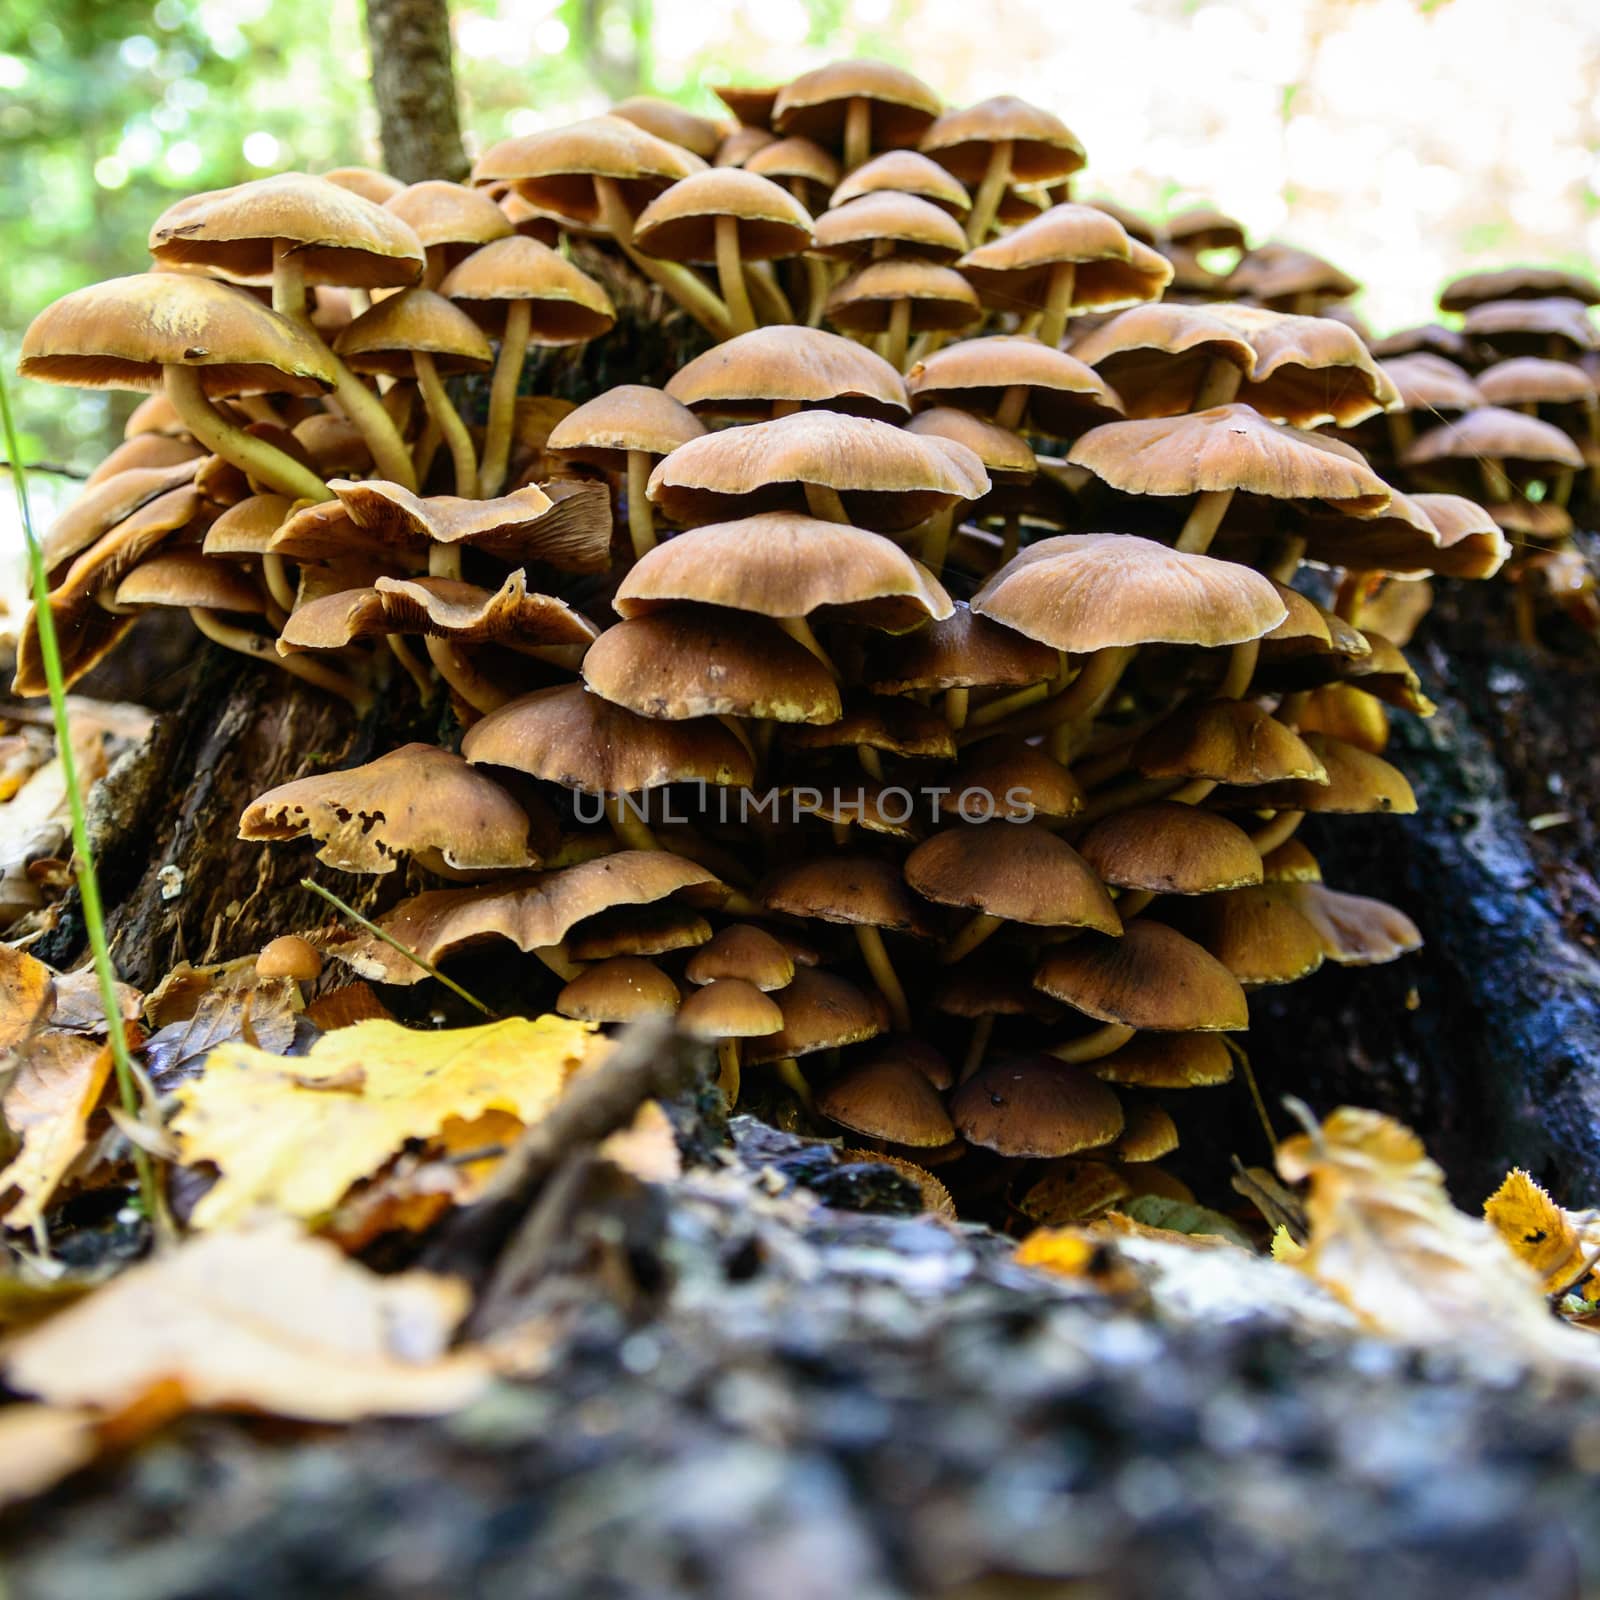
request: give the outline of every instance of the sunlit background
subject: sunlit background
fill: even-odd
[[[1011,91],[1056,109],[1087,144],[1091,163],[1077,192],[1109,195],[1159,216],[1204,199],[1240,216],[1257,238],[1278,234],[1328,255],[1367,284],[1359,309],[1378,330],[1426,317],[1439,282],[1466,268],[1527,259],[1577,265],[1600,255],[1600,0],[732,0],[463,0],[454,8],[458,73],[472,146],[591,112],[628,93],[653,90],[718,113],[709,85],[726,79],[777,82],[835,54],[878,53],[910,66],[954,103]],[[27,319],[50,299],[86,281],[140,268],[148,222],[176,195],[278,170],[378,160],[359,0],[8,0],[0,14],[0,335],[8,363]],[[33,458],[81,471],[95,462],[129,401],[30,385],[19,400]]]

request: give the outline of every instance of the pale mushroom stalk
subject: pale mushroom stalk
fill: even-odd
[[[880,754],[868,744],[861,744],[856,747],[858,761],[864,771],[874,780],[881,783],[885,777]]]
[[[757,326],[739,248],[738,219],[732,216],[719,216],[714,219],[714,234],[716,265],[721,292],[730,314],[734,334],[752,332]]]
[[[794,1057],[785,1057],[775,1063],[776,1075],[790,1090],[809,1115],[815,1115],[815,1103],[811,1087]]]
[[[953,731],[960,731],[966,724],[969,709],[970,691],[967,687],[953,687],[945,692],[941,704],[942,713],[947,724]]]
[[[1004,925],[1004,919],[985,912],[977,912],[939,949],[938,960],[943,964],[953,964],[975,949]]]
[[[274,241],[272,292],[274,309],[287,316],[320,345],[335,374],[335,398],[372,453],[375,465],[382,476],[412,491],[418,487],[410,457],[396,425],[380,399],[330,349],[309,318],[302,267],[296,248],[285,240]]]
[[[618,796],[609,795],[604,798],[604,811],[615,835],[624,848],[640,850],[661,850],[661,845],[646,822],[626,800]]]
[[[1210,362],[1199,386],[1191,410],[1199,411],[1230,403],[1235,400],[1244,378],[1243,370],[1232,361],[1218,359]]]
[[[1140,891],[1124,891],[1116,901],[1116,907],[1120,920],[1126,925],[1144,911],[1157,897],[1153,891],[1142,890]]]
[[[793,305],[778,279],[772,262],[768,261],[749,262],[746,269],[747,283],[754,303],[759,301],[759,317],[766,322],[773,324],[789,324],[796,320]]]
[[[975,247],[984,241],[996,216],[1010,178],[1014,143],[1010,140],[999,140],[991,147],[986,168],[967,220],[966,232],[969,245]]]
[[[435,691],[435,685],[426,668],[406,641],[399,635],[390,634],[385,636],[387,645],[391,653],[413,682],[424,704],[431,700]]]
[[[991,1013],[976,1019],[957,1082],[963,1084],[981,1068],[994,1030],[995,1018]]]
[[[486,714],[505,704],[509,697],[475,668],[455,645],[445,638],[428,637],[426,641],[427,653],[440,675],[462,700],[475,711]]]
[[[808,290],[805,322],[808,327],[817,328],[821,326],[826,300],[831,288],[830,274],[824,261],[814,256],[806,256],[805,261],[806,280]]]
[[[903,298],[894,302],[891,308],[888,325],[884,338],[882,353],[887,361],[899,371],[906,370],[911,324],[912,303],[909,299]]]
[[[653,512],[647,489],[652,463],[649,453],[631,449],[627,454],[627,476],[628,522],[634,560],[639,560],[655,546],[656,534]]]
[[[1052,348],[1059,348],[1065,334],[1067,322],[1071,312],[1076,283],[1076,264],[1069,262],[1060,262],[1052,266],[1047,294],[1036,336],[1040,342]]]
[[[1046,1053],[1059,1060],[1070,1063],[1086,1063],[1102,1059],[1118,1050],[1132,1038],[1136,1031],[1133,1027],[1115,1023],[1108,1023],[1070,1042],[1048,1048]]]
[[[891,961],[880,932],[876,927],[859,924],[854,929],[858,946],[875,984],[888,1005],[895,1029],[906,1033],[911,1027],[910,1009],[905,992]]]
[[[296,600],[295,586],[289,580],[286,562],[283,557],[266,551],[262,558],[262,572],[269,594],[276,606],[286,613],[292,613]]]
[[[1003,395],[995,413],[995,421],[1000,426],[1015,432],[1020,431],[1030,392],[1028,385],[1015,385],[1008,388]]]
[[[780,628],[805,648],[837,679],[839,675],[837,667],[816,637],[805,617],[778,618]]]
[[[850,520],[838,491],[830,486],[808,482],[803,485],[805,497],[809,514],[817,519],[849,526]]]
[[[551,946],[533,947],[529,952],[556,976],[566,982],[570,982],[586,970],[585,964],[572,961],[564,944],[560,943]]]
[[[1415,426],[1411,413],[1390,411],[1385,416],[1391,451],[1397,459],[1411,446],[1415,438]]]
[[[413,351],[414,370],[430,416],[437,422],[451,453],[454,468],[456,495],[465,498],[476,498],[478,494],[477,459],[470,433],[448,395],[431,352]]]
[[[999,559],[1002,566],[1009,562],[1017,553],[1020,547],[1021,518],[1019,512],[1011,511],[1006,516],[1003,523],[1002,545]]]
[[[1112,646],[1094,652],[1068,691],[1057,699],[1051,708],[1051,719],[1054,725],[1049,739],[1049,753],[1064,765],[1069,761],[1073,747],[1081,733],[1110,699],[1136,652],[1132,647]]]
[[[1231,504],[1235,493],[1232,489],[1199,492],[1175,543],[1175,548],[1182,552],[1202,554],[1207,551]]]
[[[925,525],[918,558],[936,577],[940,576],[946,559],[956,517],[956,508],[952,507],[930,516]]]
[[[1278,813],[1256,833],[1251,835],[1251,842],[1259,854],[1265,855],[1278,848],[1294,836],[1305,816],[1304,811],[1284,811]]]
[[[531,324],[531,303],[523,298],[509,301],[504,331],[491,383],[480,483],[483,497],[494,498],[505,482],[511,446],[516,396],[525,360]]]
[[[655,259],[638,250],[633,243],[633,221],[614,179],[596,176],[593,182],[604,225],[619,247],[645,276],[665,290],[671,298],[719,340],[730,338],[735,331],[729,308],[688,268],[678,263]]]
[[[212,642],[259,662],[271,663],[311,684],[347,700],[361,716],[370,710],[372,702],[370,689],[320,662],[298,654],[285,657],[278,656],[272,637],[228,623],[211,610],[194,606],[188,613],[198,630]]]
[[[1217,692],[1217,698],[1236,700],[1243,697],[1255,672],[1260,650],[1260,640],[1256,639],[1236,644],[1230,650],[1226,672]]]
[[[718,1088],[730,1109],[738,1104],[741,1085],[741,1065],[738,1041],[733,1039],[722,1039],[717,1042],[716,1051],[718,1066]]]
[[[293,498],[322,502],[334,498],[320,476],[267,441],[245,432],[224,417],[204,392],[200,368],[172,364],[163,369],[165,393],[186,428],[198,442],[236,466],[269,489]]]
[[[843,133],[842,167],[846,174],[865,164],[871,155],[871,101],[858,97],[847,102]]]

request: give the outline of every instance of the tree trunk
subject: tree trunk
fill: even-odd
[[[464,180],[470,167],[462,142],[453,67],[448,0],[367,0],[366,17],[372,65],[371,81],[380,119],[380,130],[386,170],[408,184],[431,178]]]

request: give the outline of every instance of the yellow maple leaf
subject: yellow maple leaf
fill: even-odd
[[[377,1414],[432,1415],[455,1409],[478,1395],[488,1379],[486,1362],[474,1352],[447,1354],[448,1343],[471,1298],[462,1282],[419,1271],[380,1277],[281,1219],[269,1227],[197,1237],[126,1272],[0,1349],[0,1368],[11,1388],[57,1407],[85,1408],[126,1436],[187,1408],[246,1409],[331,1423]]]
[[[111,1052],[100,1041],[64,1032],[42,1034],[31,1040],[15,1076],[0,1103],[7,1125],[23,1139],[22,1150],[0,1174],[0,1197],[14,1189],[20,1195],[1,1216],[10,1227],[29,1227],[39,1220],[64,1175],[85,1146],[87,1120],[96,1107],[112,1067]]]
[[[1507,1245],[1539,1275],[1547,1296],[1560,1293],[1584,1275],[1593,1264],[1593,1250],[1587,1248],[1577,1219],[1555,1203],[1548,1193],[1523,1170],[1514,1168],[1484,1206],[1484,1215]]]
[[[610,1047],[591,1025],[549,1015],[535,1019],[511,1018],[478,1027],[432,1032],[409,1029],[387,1019],[360,1022],[319,1039],[306,1057],[282,1058],[241,1043],[227,1044],[208,1055],[203,1074],[178,1089],[181,1108],[170,1127],[185,1163],[214,1162],[222,1175],[196,1206],[191,1223],[201,1229],[232,1225],[263,1206],[307,1220],[329,1212],[353,1182],[375,1173],[407,1140],[435,1137],[450,1118],[471,1119],[491,1110],[509,1112],[526,1126],[542,1119],[560,1096],[572,1074]]]

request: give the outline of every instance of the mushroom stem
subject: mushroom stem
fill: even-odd
[[[648,278],[666,291],[674,301],[720,341],[731,337],[734,330],[729,308],[711,292],[705,283],[688,268],[678,263],[659,260],[646,255],[634,246],[632,218],[614,179],[597,176],[593,180],[604,226],[633,264]]]
[[[418,484],[425,484],[442,440],[442,433],[436,421],[429,415],[425,421],[413,453],[414,475]]]
[[[1189,553],[1204,553],[1209,547],[1231,504],[1235,490],[1228,489],[1199,492],[1175,543],[1175,549]]]
[[[1046,299],[1036,336],[1040,342],[1052,348],[1059,348],[1070,316],[1076,284],[1076,264],[1071,262],[1059,262],[1052,267]]]
[[[390,634],[384,637],[391,653],[412,680],[424,705],[432,700],[436,687],[427,669],[402,636]]]
[[[1500,463],[1487,457],[1478,457],[1482,485],[1490,505],[1506,503],[1513,498],[1511,486]]]
[[[1156,894],[1148,889],[1137,891],[1124,891],[1116,901],[1116,909],[1120,919],[1125,925],[1139,915],[1155,900]]]
[[[826,485],[807,482],[802,485],[809,513],[815,518],[839,524],[849,525],[850,520],[838,491]]]
[[[604,799],[604,811],[615,835],[624,848],[642,850],[661,850],[660,844],[649,827],[635,809],[621,796],[607,795]]]
[[[986,702],[970,712],[966,725],[967,730],[987,729],[1009,717],[1049,698],[1053,691],[1052,680],[1041,680]]]
[[[780,1059],[775,1065],[777,1075],[782,1083],[789,1088],[809,1116],[815,1116],[815,1101],[810,1085],[799,1067],[796,1059],[792,1056]]]
[[[464,702],[474,710],[486,714],[504,705],[509,697],[479,672],[448,639],[429,637],[426,641],[426,650],[439,674]]]
[[[516,395],[525,359],[531,323],[531,303],[523,298],[509,302],[505,327],[491,385],[480,484],[484,498],[494,498],[505,482],[512,437]]]
[[[1099,1060],[1113,1053],[1134,1036],[1136,1031],[1133,1027],[1116,1023],[1109,1023],[1069,1042],[1047,1048],[1046,1053],[1059,1060],[1070,1063],[1084,1063]]]
[[[876,985],[887,1004],[896,1031],[905,1032],[911,1028],[910,1009],[904,989],[899,980],[879,931],[876,927],[858,924],[854,930],[859,949]]]
[[[820,259],[808,256],[805,260],[805,265],[808,294],[806,316],[806,325],[813,328],[820,327],[830,286],[830,281],[825,263]]]
[[[1235,399],[1243,381],[1243,370],[1232,361],[1218,358],[1209,363],[1195,396],[1191,410],[1199,411],[1230,403]]]
[[[1217,780],[1208,778],[1193,778],[1171,790],[1165,797],[1173,804],[1198,805],[1219,787]]]
[[[1306,815],[1303,811],[1284,811],[1278,813],[1256,833],[1250,836],[1252,845],[1263,856],[1280,847],[1294,835]]]
[[[1132,647],[1112,646],[1093,653],[1068,691],[1057,699],[1051,709],[1052,730],[1049,743],[1049,754],[1064,765],[1068,764],[1080,731],[1092,721],[1112,695],[1136,652]]]
[[[640,560],[657,542],[652,508],[647,490],[651,467],[651,457],[641,450],[629,450],[627,454],[627,515],[634,560]]]
[[[461,576],[461,551],[459,545],[439,542],[430,542],[428,552],[428,572],[431,577],[459,580]]]
[[[1003,924],[1003,919],[984,912],[978,912],[954,935],[941,948],[938,958],[942,964],[953,964],[975,949],[998,930]]]
[[[275,603],[286,613],[291,613],[294,609],[296,597],[294,585],[290,583],[284,558],[269,552],[263,555],[263,574],[268,591]]]
[[[1414,441],[1415,435],[1415,425],[1410,412],[1388,412],[1385,417],[1391,452],[1398,459]]]
[[[750,298],[739,247],[738,220],[732,216],[717,216],[714,221],[715,257],[720,291],[730,313],[734,334],[740,334],[754,330],[757,324]]]
[[[746,264],[746,279],[753,305],[759,305],[759,318],[770,324],[790,324],[796,320],[792,304],[777,277],[773,264],[769,261],[757,261]]]
[[[1010,177],[1013,152],[1012,140],[999,140],[991,147],[985,171],[968,217],[966,230],[969,246],[975,247],[983,242],[994,220]]]
[[[739,1098],[741,1083],[741,1068],[738,1042],[733,1039],[718,1040],[716,1051],[718,1066],[718,1087],[730,1108],[736,1106]]]
[[[937,578],[942,572],[955,522],[956,508],[952,508],[936,513],[925,522],[920,551],[920,560]]]
[[[858,97],[847,102],[843,134],[843,168],[846,175],[865,163],[871,156],[871,101]]]
[[[911,327],[912,302],[908,299],[902,298],[892,304],[882,353],[887,361],[899,371],[905,370]]]
[[[1237,644],[1230,651],[1227,670],[1217,692],[1218,699],[1237,700],[1243,696],[1254,674],[1259,656],[1260,640],[1256,639]]]
[[[556,976],[569,983],[586,969],[583,964],[572,961],[564,944],[558,943],[553,945],[533,947],[529,952]]]
[[[227,622],[210,609],[195,607],[188,612],[197,629],[211,641],[259,662],[271,663],[311,684],[347,700],[360,715],[365,715],[371,707],[371,693],[366,687],[320,662],[298,654],[280,658],[271,638]]]
[[[805,617],[779,618],[779,625],[783,631],[813,654],[837,680],[838,674],[836,666],[816,637]]]
[[[417,380],[430,416],[437,422],[452,455],[457,496],[476,499],[478,493],[476,456],[470,433],[446,391],[432,353],[418,350],[412,353]]]
[[[181,421],[197,441],[275,492],[320,503],[334,498],[323,480],[308,468],[267,441],[250,434],[228,421],[205,394],[200,368],[172,364],[164,368],[164,389]]]
[[[885,777],[881,758],[878,751],[865,743],[856,745],[857,758],[860,765],[867,775],[875,781],[881,783]]]
[[[994,1030],[995,1018],[992,1014],[985,1014],[976,1020],[957,1082],[964,1083],[974,1075],[981,1067]]]
[[[1014,431],[1020,430],[1030,393],[1029,385],[1013,385],[1004,392],[995,413],[995,421],[1001,427]]]
[[[1018,552],[1020,545],[1021,520],[1019,512],[1013,511],[1006,515],[1003,525],[1002,545],[999,559],[1002,566],[1009,562]]]
[[[968,714],[970,697],[970,689],[963,686],[949,688],[945,693],[942,702],[942,712],[947,725],[953,730],[958,731],[965,726]]]
[[[332,351],[308,315],[301,256],[287,240],[273,241],[272,291],[273,309],[293,319],[302,331],[317,342],[334,367],[335,396],[346,415],[362,435],[381,475],[409,490],[416,490],[410,456],[394,423],[378,397]]]

